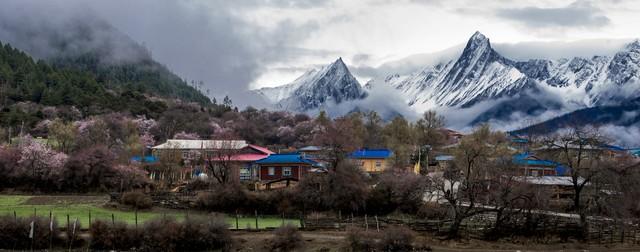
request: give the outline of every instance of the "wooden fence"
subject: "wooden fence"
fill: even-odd
[[[353,217],[349,216],[342,218],[335,216],[325,216],[310,214],[305,217],[303,227],[308,230],[345,230],[351,227],[356,227],[374,231],[382,230],[391,225],[402,225],[418,232],[426,232],[443,235],[449,230],[453,221],[448,219],[438,220],[418,219],[409,217],[405,218],[396,217],[360,216]],[[558,216],[537,216],[535,223],[527,223],[523,221],[507,223],[502,229],[511,236],[521,236],[545,242],[553,238],[557,240],[566,240],[570,238],[579,238],[582,230],[577,219]],[[617,243],[632,244],[640,244],[640,229],[638,225],[622,224],[609,220],[590,220],[586,240],[590,244],[613,244]],[[464,221],[460,227],[460,235],[467,238],[486,239],[488,234],[493,230],[495,216],[487,215],[478,215]]]

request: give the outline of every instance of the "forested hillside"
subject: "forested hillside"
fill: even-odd
[[[95,51],[78,55],[57,57],[49,60],[55,67],[87,71],[94,74],[97,81],[106,85],[109,89],[126,90],[135,90],[144,93],[149,93],[161,97],[174,98],[192,102],[197,102],[204,105],[211,102],[207,97],[166,68],[166,67],[155,61],[147,53],[142,53],[143,56],[133,61],[109,62],[105,62],[101,59],[109,58],[104,54],[109,52]],[[140,46],[138,50],[145,51]]]
[[[44,108],[48,106],[67,108],[68,117],[77,116],[71,114],[79,114],[85,116],[115,111],[126,112],[136,115],[144,115],[152,117],[165,110],[166,106],[163,101],[151,98],[145,94],[145,85],[137,85],[132,81],[122,81],[123,85],[118,88],[113,88],[115,80],[137,80],[142,83],[155,83],[154,77],[146,77],[142,74],[135,74],[133,70],[128,74],[119,74],[115,72],[137,69],[138,67],[133,66],[117,68],[112,73],[106,69],[97,76],[92,72],[78,68],[51,65],[42,60],[35,60],[27,54],[8,45],[0,43],[0,104],[2,108],[0,115],[0,121],[3,126],[15,126],[24,122],[28,126],[45,117]],[[110,77],[110,74],[119,77]],[[161,79],[156,75],[155,79]]]

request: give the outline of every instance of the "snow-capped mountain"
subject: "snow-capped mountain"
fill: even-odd
[[[446,64],[441,64],[434,66],[427,66],[419,72],[406,76],[392,75],[386,78],[385,82],[406,94],[409,99],[408,104],[420,108],[438,107],[442,106],[463,108],[471,106],[482,100],[495,98],[505,95],[514,94],[529,86],[528,78],[515,67],[515,62],[503,57],[491,48],[489,39],[477,31],[470,39],[459,58]]]
[[[596,56],[589,58],[576,57],[571,59],[548,60],[544,59],[536,59],[520,62],[505,58],[492,48],[488,38],[477,31],[469,40],[460,56],[448,62],[425,67],[420,71],[407,75],[391,74],[382,81],[374,80],[367,83],[368,87],[378,85],[382,82],[393,87],[402,93],[409,105],[419,112],[424,110],[442,108],[459,109],[470,108],[482,101],[493,102],[493,106],[487,106],[471,123],[494,120],[507,120],[514,113],[536,115],[551,110],[556,110],[560,113],[593,106],[614,104],[640,96],[640,42],[636,41],[626,46],[613,56]]]
[[[254,91],[263,97],[277,108],[292,111],[305,111],[320,108],[326,105],[339,104],[346,101],[363,99],[367,94],[360,84],[351,73],[340,57],[334,62],[319,69],[314,69],[307,72],[289,84],[275,87],[263,88]]]

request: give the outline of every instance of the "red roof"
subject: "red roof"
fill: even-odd
[[[264,147],[249,144],[248,147],[249,147],[261,153],[248,153],[236,154],[230,157],[229,156],[229,161],[233,161],[250,162],[255,161],[266,158],[267,157],[275,153]],[[212,158],[212,160],[216,160],[219,158]]]
[[[269,154],[237,154],[239,155],[235,155],[230,158],[231,161],[256,161],[265,158],[269,156]]]
[[[274,154],[274,152],[273,152],[268,149],[264,147],[259,146],[251,144],[247,145],[251,148],[261,152],[265,154],[271,155],[269,154]]]

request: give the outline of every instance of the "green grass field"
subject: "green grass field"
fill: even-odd
[[[112,217],[117,221],[123,221],[131,224],[135,224],[135,211],[124,211],[102,207],[106,199],[100,196],[30,196],[0,195],[0,215],[15,215],[23,217],[35,215],[48,217],[50,212],[58,222],[60,226],[66,225],[67,214],[72,223],[77,218],[82,227],[88,227],[90,214],[92,221],[99,220],[97,219],[111,221]],[[153,208],[153,210],[143,211],[138,212],[138,223],[141,225],[146,221],[156,218],[161,218],[165,216],[170,218],[183,219],[188,215],[198,217],[206,217],[208,213],[197,211],[183,211]],[[258,226],[260,229],[278,227],[283,223],[283,219],[276,217],[262,217],[258,219]],[[255,217],[240,217],[238,220],[238,228],[243,229],[248,227],[255,228]],[[235,218],[227,216],[226,218],[231,228],[236,228],[236,223]],[[285,222],[299,227],[299,220],[293,219],[286,219]]]

